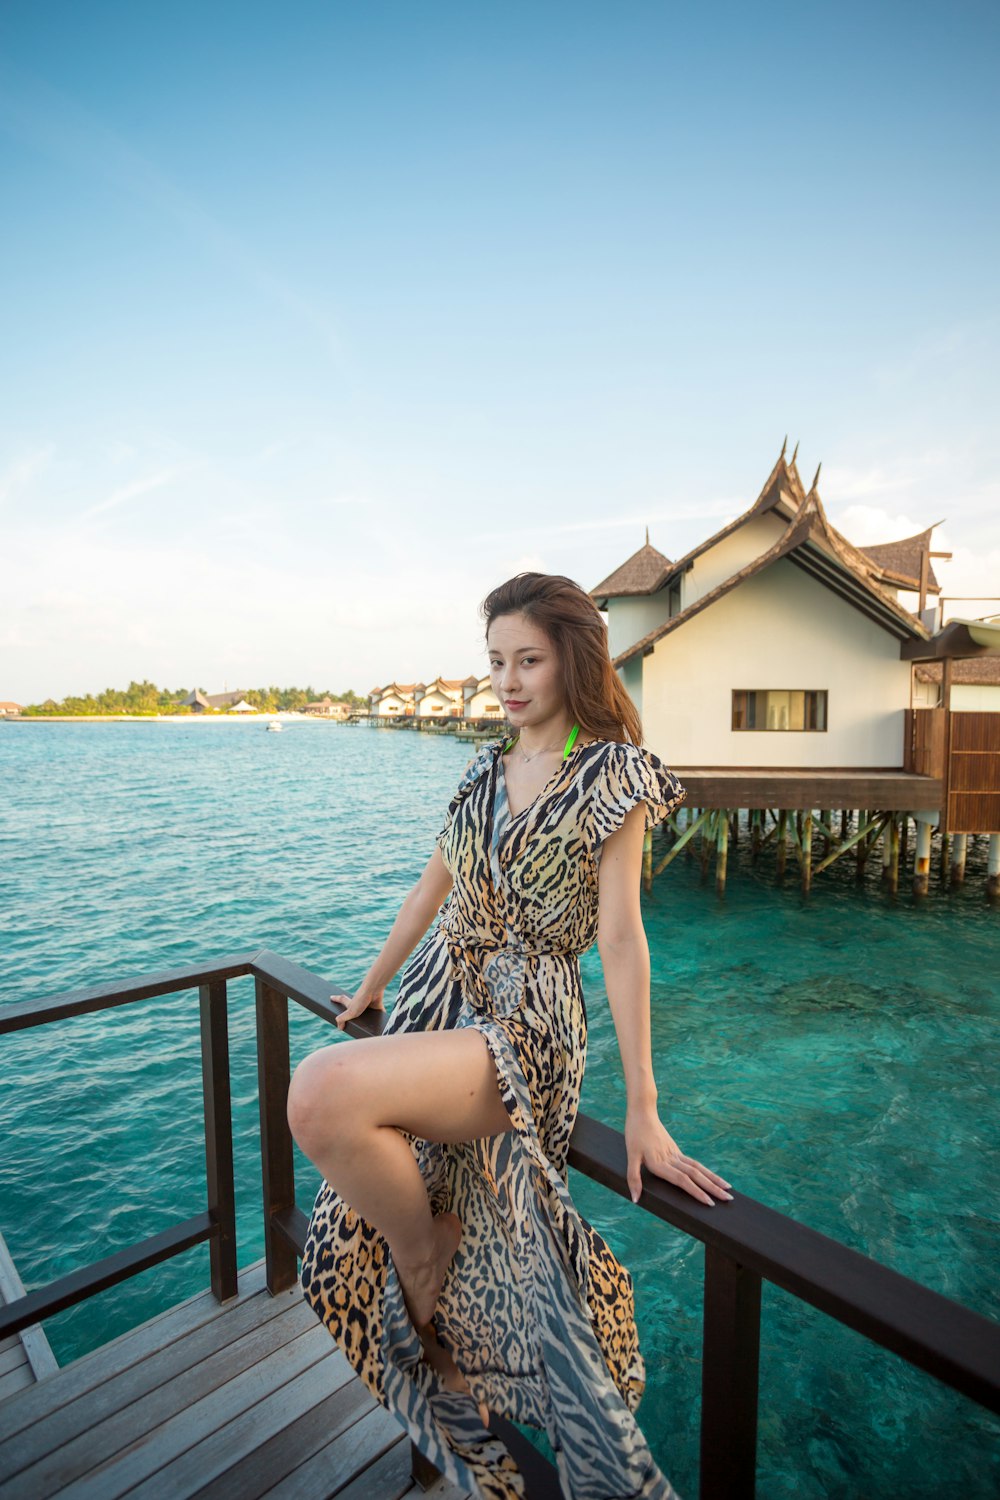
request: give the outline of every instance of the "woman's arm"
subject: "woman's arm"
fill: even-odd
[[[384,1009],[384,990],[430,926],[436,913],[452,887],[452,877],[443,860],[440,849],[436,847],[416,883],[407,894],[382,948],[355,994],[336,1018],[336,1024],[341,1029],[352,1019],[369,1007]]]
[[[642,1164],[683,1188],[700,1201],[714,1205],[712,1194],[729,1199],[728,1183],[701,1163],[684,1155],[659,1120],[651,1051],[649,950],[641,918],[640,899],[642,846],[645,824],[645,803],[640,803],[626,814],[623,824],[604,841],[598,869],[599,893],[598,946],[624,1070],[627,1095],[625,1134],[628,1153],[628,1180],[633,1202],[640,1196]]]

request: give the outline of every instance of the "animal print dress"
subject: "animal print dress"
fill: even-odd
[[[567,1155],[584,1073],[587,1033],[578,957],[596,941],[600,846],[639,802],[647,803],[646,827],[665,819],[687,792],[655,754],[625,742],[595,741],[572,750],[529,806],[512,816],[506,794],[501,738],[482,745],[461,778],[437,841],[454,883],[435,926],[408,961],[384,1033],[475,1026],[490,1046],[511,1130],[460,1144],[438,1144],[407,1134],[428,1190],[432,1212],[455,1211],[463,1224],[463,1236],[445,1279],[434,1321],[438,1335],[474,1394],[449,1390],[425,1358],[385,1240],[324,1182],[313,1209],[301,1272],[304,1294],[376,1398],[395,1415],[423,1453],[458,1486],[491,1500],[525,1495],[524,1479],[505,1445],[483,1427],[477,1405],[547,1432],[567,1500],[677,1500],[676,1492],[654,1462],[634,1416],[644,1390],[645,1368],[638,1342],[631,1275],[574,1205],[568,1190]]]

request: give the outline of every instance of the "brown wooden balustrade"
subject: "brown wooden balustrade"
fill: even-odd
[[[1000,1411],[1000,1325],[741,1193],[721,1213],[648,1172],[636,1211],[649,1213],[705,1243],[700,1494],[704,1500],[730,1500],[755,1494],[761,1282],[768,1280],[994,1412]],[[331,1023],[339,1012],[337,986],[267,950],[0,1008],[0,1035],[189,989],[199,992],[208,1197],[204,1213],[37,1289],[0,1309],[0,1340],[201,1242],[209,1243],[212,1292],[222,1302],[238,1291],[227,1014],[227,980],[250,975],[255,978],[264,1224],[268,1288],[273,1294],[295,1283],[308,1220],[295,1203],[292,1141],[284,1112],[290,1072],[288,1004],[291,1000]],[[570,1166],[628,1199],[626,1147],[621,1133],[581,1113],[571,1138]],[[494,1414],[491,1424],[524,1470],[531,1500],[561,1495],[555,1471],[512,1425]],[[369,1010],[347,1025],[349,1036],[378,1035],[387,1013]],[[414,1472],[420,1477],[422,1460],[414,1453]]]

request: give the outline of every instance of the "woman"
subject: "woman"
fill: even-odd
[[[566,577],[525,572],[494,590],[483,603],[491,681],[513,731],[482,746],[461,778],[433,853],[360,987],[336,1019],[341,1028],[369,1007],[383,1009],[385,987],[439,915],[402,975],[398,999],[381,1035],[326,1047],[302,1061],[291,1083],[288,1115],[294,1136],[325,1178],[314,1207],[302,1268],[303,1291],[375,1396],[395,1414],[422,1451],[460,1487],[491,1498],[524,1495],[524,1480],[505,1446],[488,1432],[489,1410],[547,1431],[567,1498],[677,1497],[654,1461],[633,1415],[645,1387],[630,1274],[571,1202],[566,1164],[585,1063],[587,1025],[577,957],[597,940],[626,1077],[628,1186],[637,1200],[643,1165],[707,1204],[732,1196],[722,1178],[680,1149],[658,1118],[650,1042],[649,959],[639,901],[643,833],[683,801],[686,790],[656,756],[641,749],[641,722],[609,659],[606,625],[589,596]]]

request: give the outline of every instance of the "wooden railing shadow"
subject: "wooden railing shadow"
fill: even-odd
[[[741,1193],[719,1213],[663,1179],[647,1174],[638,1207],[703,1242],[705,1250],[699,1493],[703,1500],[742,1500],[755,1494],[761,1290],[766,1279],[992,1411],[1000,1412],[1000,1325]],[[0,1008],[0,1035],[189,989],[199,990],[208,1202],[205,1212],[30,1292],[0,1310],[0,1340],[207,1240],[212,1292],[222,1302],[237,1293],[237,1256],[227,1008],[227,981],[250,975],[255,981],[265,1249],[268,1287],[272,1294],[294,1285],[308,1224],[294,1200],[293,1146],[284,1110],[290,1076],[288,1004],[292,1001],[331,1023],[341,1008],[330,996],[345,993],[325,980],[265,949],[227,959]],[[570,1142],[569,1165],[627,1199],[625,1142],[620,1132],[580,1114]],[[554,1469],[512,1424],[495,1415],[491,1423],[525,1473],[530,1500],[562,1495]],[[351,1036],[378,1035],[386,1022],[386,1012],[367,1011],[346,1026]],[[434,1473],[414,1448],[414,1477],[425,1483]]]

